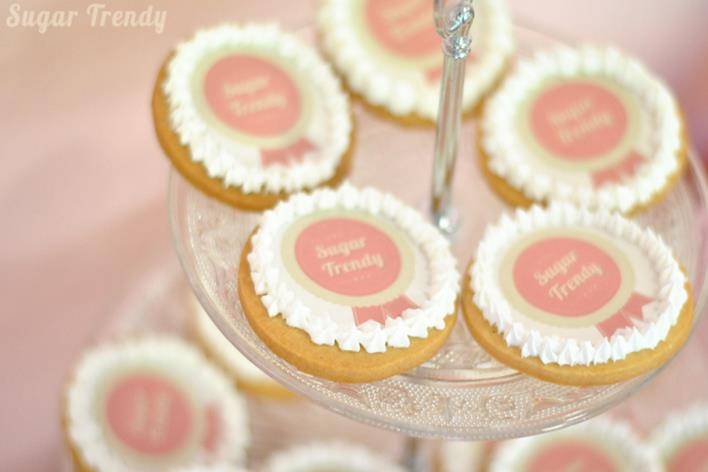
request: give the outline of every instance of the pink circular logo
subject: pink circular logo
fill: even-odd
[[[579,472],[613,472],[617,470],[608,456],[600,449],[583,442],[566,440],[567,441],[557,441],[545,448],[529,461],[528,472],[564,472],[568,471]]]
[[[541,92],[530,109],[531,130],[541,145],[554,155],[572,161],[581,161],[603,156],[617,147],[628,130],[628,113],[619,98],[609,90],[589,82],[571,82],[555,85]]]
[[[689,443],[680,448],[671,458],[668,462],[667,470],[670,472],[705,472],[708,468],[708,437],[706,437]]]
[[[393,240],[384,232],[372,225],[355,219],[345,218],[329,218],[310,224],[298,236],[295,243],[295,256],[298,264],[307,277],[323,288],[340,295],[351,296],[369,296],[380,292],[390,287],[397,279],[402,269],[402,260],[400,252]]]
[[[401,56],[416,58],[440,51],[441,40],[436,31],[432,14],[430,2],[425,0],[367,0],[365,7],[366,19],[376,40],[392,52]]]
[[[614,297],[621,285],[621,272],[616,262],[604,250],[584,240],[568,237],[553,237],[533,243],[518,256],[513,267],[513,279],[517,290],[530,304],[546,312],[561,316],[576,317],[587,315],[602,307]]]
[[[301,114],[301,98],[297,86],[285,70],[274,64],[255,56],[237,54],[221,58],[209,68],[204,80],[204,91],[207,102],[217,117],[229,126],[237,131],[260,137],[277,136],[283,134],[296,124]]]
[[[115,436],[124,444],[143,454],[158,455],[168,454],[184,446],[193,427],[193,419],[189,404],[185,397],[169,380],[147,374],[138,374],[121,379],[107,395],[105,409],[107,423]]]

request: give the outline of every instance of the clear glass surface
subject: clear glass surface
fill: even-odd
[[[244,316],[237,294],[236,274],[242,249],[260,214],[236,210],[206,197],[173,171],[170,181],[169,204],[174,243],[182,265],[193,289],[208,313],[226,336],[251,361],[287,387],[336,412],[364,422],[412,435],[454,439],[485,440],[524,436],[564,427],[587,419],[622,401],[656,375],[657,371],[624,383],[592,388],[566,387],[540,381],[511,370],[496,362],[473,341],[463,321],[459,321],[449,341],[429,362],[405,374],[369,384],[339,384],[302,373],[270,351],[252,330]],[[368,114],[361,105],[355,104],[357,132],[351,182],[358,185],[371,185],[393,193],[412,205],[427,212],[435,129],[407,128]],[[695,156],[691,156],[689,170],[664,201],[639,217],[641,223],[653,228],[671,245],[689,273],[695,292],[698,315],[705,309],[707,293],[706,287],[707,253],[706,240],[707,190],[705,177]],[[487,223],[495,221],[506,207],[489,189],[481,176],[475,152],[475,121],[470,119],[462,124],[460,150],[453,185],[454,205],[460,216],[460,225],[452,243],[461,270],[466,266]],[[554,40],[529,30],[515,28],[516,37],[522,55],[536,48],[552,45]]]

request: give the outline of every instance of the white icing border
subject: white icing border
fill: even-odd
[[[213,459],[239,463],[244,459],[246,448],[251,440],[247,422],[247,412],[245,403],[225,376],[213,366],[194,348],[179,339],[166,336],[152,336],[99,346],[85,353],[75,368],[74,375],[66,394],[65,412],[67,433],[72,443],[88,466],[95,470],[109,470],[117,472],[136,472],[106,441],[103,429],[96,419],[93,409],[96,391],[100,390],[104,372],[108,369],[124,366],[156,365],[171,372],[183,380],[185,385],[190,387],[198,399],[204,397],[218,402],[223,436],[213,455]]]
[[[256,384],[265,384],[270,387],[281,388],[285,391],[287,390],[247,359],[224,335],[215,324],[203,308],[197,298],[190,292],[190,303],[195,334],[199,337],[201,342],[207,345],[209,350],[236,380],[242,379],[248,382]]]
[[[410,337],[426,338],[430,328],[443,330],[447,316],[455,316],[455,305],[459,289],[459,275],[456,268],[456,261],[450,252],[449,243],[436,228],[424,220],[420,213],[404,204],[392,195],[382,193],[371,187],[358,189],[346,183],[337,189],[321,189],[311,194],[297,194],[264,213],[258,230],[252,239],[253,247],[248,259],[256,292],[271,317],[281,314],[288,325],[305,330],[316,345],[332,345],[336,342],[341,350],[358,352],[361,345],[368,353],[385,352],[387,346],[405,348],[410,345]],[[384,326],[371,320],[346,332],[340,332],[335,322],[324,316],[313,316],[309,308],[299,301],[293,299],[293,292],[283,280],[273,262],[275,256],[273,235],[299,218],[318,210],[331,209],[336,207],[352,210],[359,210],[388,219],[393,222],[410,237],[413,243],[419,245],[429,263],[431,282],[429,298],[418,308],[406,310],[400,317],[394,319],[388,318]]]
[[[560,365],[593,365],[624,359],[629,353],[656,347],[667,335],[670,329],[675,325],[688,298],[685,287],[686,277],[668,246],[649,228],[645,229],[618,214],[605,211],[593,212],[566,204],[557,203],[545,208],[535,205],[526,210],[517,209],[511,218],[504,214],[496,224],[488,226],[477,249],[474,262],[470,270],[470,285],[474,293],[474,302],[484,316],[502,335],[508,345],[520,348],[523,357],[537,357],[545,364],[556,363]],[[523,317],[505,298],[497,281],[495,258],[521,236],[541,228],[557,227],[576,226],[599,229],[614,237],[625,240],[640,249],[655,268],[658,275],[659,294],[653,304],[645,306],[643,313],[645,322],[641,327],[624,328],[616,331],[609,340],[605,337],[601,343],[594,344],[589,341],[580,343],[573,339],[545,335],[535,329],[527,329],[519,319]]]
[[[287,450],[278,452],[271,456],[263,468],[263,472],[304,472],[321,468],[329,470],[343,470],[349,472],[404,472],[403,468],[361,446],[339,441],[330,442],[314,442],[293,447]]]
[[[617,453],[630,464],[629,470],[648,472],[659,472],[663,470],[660,461],[654,451],[642,442],[633,430],[627,423],[601,418],[596,418],[587,422],[561,430],[541,435],[532,436],[503,442],[493,453],[488,472],[505,472],[513,470],[519,470],[518,460],[525,460],[540,445],[557,438],[592,436],[598,438],[600,442],[616,449]]]
[[[669,177],[679,170],[682,145],[682,122],[679,107],[666,85],[652,74],[637,60],[625,55],[615,48],[586,45],[576,49],[564,47],[539,52],[519,62],[497,91],[487,102],[481,123],[483,149],[489,158],[488,165],[489,169],[529,198],[539,202],[559,200],[590,208],[607,208],[626,212],[638,205],[646,204],[668,184]],[[581,74],[605,77],[628,89],[647,109],[653,123],[651,137],[657,136],[652,155],[647,156],[648,162],[638,168],[637,173],[625,183],[609,183],[597,189],[587,186],[572,185],[532,167],[527,161],[528,149],[518,134],[516,122],[520,104],[539,83],[553,77],[567,77]]]
[[[672,457],[683,444],[692,440],[700,436],[708,434],[708,403],[702,403],[693,406],[678,413],[674,413],[668,416],[663,423],[656,428],[652,433],[649,441],[652,446],[659,454],[665,463]]]
[[[433,122],[438,115],[439,85],[421,86],[417,81],[389,75],[382,71],[378,62],[357,39],[358,34],[351,21],[349,0],[326,0],[321,7],[317,19],[323,47],[339,72],[345,76],[350,88],[365,97],[368,102],[384,107],[395,116],[414,114]],[[476,48],[475,41],[484,41],[479,46],[486,52],[476,61],[471,61],[466,69],[466,79],[464,84],[463,111],[467,111],[474,107],[494,84],[505,68],[514,50],[513,27],[504,0],[475,0],[476,16],[475,22],[484,21],[488,36],[473,37],[473,54]]]
[[[169,104],[171,125],[179,137],[181,144],[188,146],[193,160],[204,165],[210,177],[221,179],[226,186],[238,187],[242,193],[266,193],[293,192],[314,187],[329,179],[334,175],[342,157],[350,146],[352,126],[349,101],[331,67],[321,59],[313,49],[293,35],[283,32],[275,24],[248,24],[243,26],[225,25],[197,32],[192,39],[177,46],[175,54],[167,66],[167,76],[163,84],[163,90]],[[233,46],[257,46],[287,60],[294,70],[312,82],[314,91],[322,95],[327,121],[332,127],[332,132],[327,141],[327,145],[318,151],[320,155],[315,159],[306,155],[304,161],[292,166],[275,165],[259,168],[244,165],[233,150],[236,146],[240,154],[254,153],[254,148],[227,139],[205,122],[196,106],[192,95],[191,82],[194,69],[203,56],[226,45]]]

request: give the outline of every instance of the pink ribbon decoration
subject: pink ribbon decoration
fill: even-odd
[[[362,324],[370,320],[376,321],[384,324],[387,317],[394,319],[400,317],[405,310],[419,307],[404,294],[402,294],[393,300],[381,305],[375,305],[359,307],[353,307],[352,309],[357,326]]]
[[[284,148],[274,149],[263,149],[261,152],[261,161],[264,166],[268,166],[276,164],[289,165],[293,162],[301,162],[305,154],[316,149],[315,145],[305,138],[301,138],[294,143]]]
[[[611,337],[617,330],[628,327],[634,326],[633,319],[642,319],[642,308],[647,304],[653,301],[653,299],[636,292],[634,292],[622,308],[616,313],[597,325],[598,330],[607,338]]]
[[[593,173],[592,178],[594,187],[598,188],[608,183],[614,183],[619,182],[625,177],[634,175],[637,168],[646,161],[645,157],[635,151],[631,151],[627,156],[622,159],[618,164],[612,167]]]

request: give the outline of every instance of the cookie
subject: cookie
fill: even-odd
[[[249,395],[273,399],[294,399],[294,394],[262,371],[252,363],[226,338],[204,310],[196,297],[190,294],[190,326],[198,345],[202,348],[204,352],[227,372],[235,381],[239,389]]]
[[[359,189],[346,184],[336,190],[323,189],[310,194],[296,195],[265,213],[242,253],[238,276],[239,295],[246,316],[255,332],[278,355],[304,372],[335,381],[352,383],[378,380],[412,369],[430,358],[445,342],[455,322],[456,302],[459,286],[456,264],[446,239],[416,211],[406,206],[394,197],[371,188]]]
[[[708,404],[699,404],[682,412],[670,414],[664,422],[651,435],[650,444],[658,453],[667,472],[694,472],[705,471],[708,467]]]
[[[355,96],[360,98],[378,113],[402,123],[413,125],[434,125],[438,112],[443,56],[440,39],[434,23],[432,3],[424,0],[324,0],[321,5],[317,21],[322,48]],[[471,29],[472,44],[466,70],[462,108],[464,112],[471,112],[493,86],[504,71],[514,49],[512,25],[504,2],[500,0],[478,0],[474,2],[475,16]]]
[[[338,183],[347,172],[351,157],[353,123],[348,99],[332,70],[311,47],[273,25],[250,24],[245,26],[225,25],[198,32],[193,38],[181,44],[171,53],[160,72],[153,93],[152,106],[155,128],[160,144],[176,169],[194,185],[212,197],[246,210],[260,210],[271,207],[289,194]]]
[[[226,463],[237,465],[243,460],[249,440],[245,405],[229,381],[197,351],[180,340],[166,337],[150,337],[96,347],[84,354],[76,367],[66,390],[63,408],[63,427],[76,467],[82,471],[131,471],[174,470],[202,465]]]
[[[659,202],[679,179],[686,165],[687,155],[685,128],[679,106],[669,89],[638,61],[612,48],[586,46],[575,49],[566,47],[540,52],[519,62],[485,105],[479,131],[480,163],[491,186],[507,203],[518,206],[561,201],[592,209],[608,209],[628,214],[644,210]]]
[[[663,470],[656,454],[640,440],[630,426],[624,423],[602,419],[596,419],[580,425],[549,433],[502,442],[494,451],[490,463],[489,472],[505,472],[509,471],[528,472],[560,472],[564,471],[591,472],[612,472],[631,471],[658,472]]]
[[[297,446],[276,453],[267,460],[265,465],[260,469],[264,472],[307,472],[314,471],[361,472],[403,472],[404,469],[391,461],[368,450],[358,445],[336,441],[315,442]]]
[[[643,228],[618,214],[603,211],[593,212],[565,204],[554,204],[547,208],[535,206],[527,210],[517,210],[512,217],[504,215],[499,222],[487,228],[463,283],[462,303],[465,319],[476,341],[496,359],[514,369],[550,382],[580,386],[609,384],[629,379],[657,368],[673,356],[686,340],[692,328],[693,310],[690,284],[668,246],[652,230]]]

